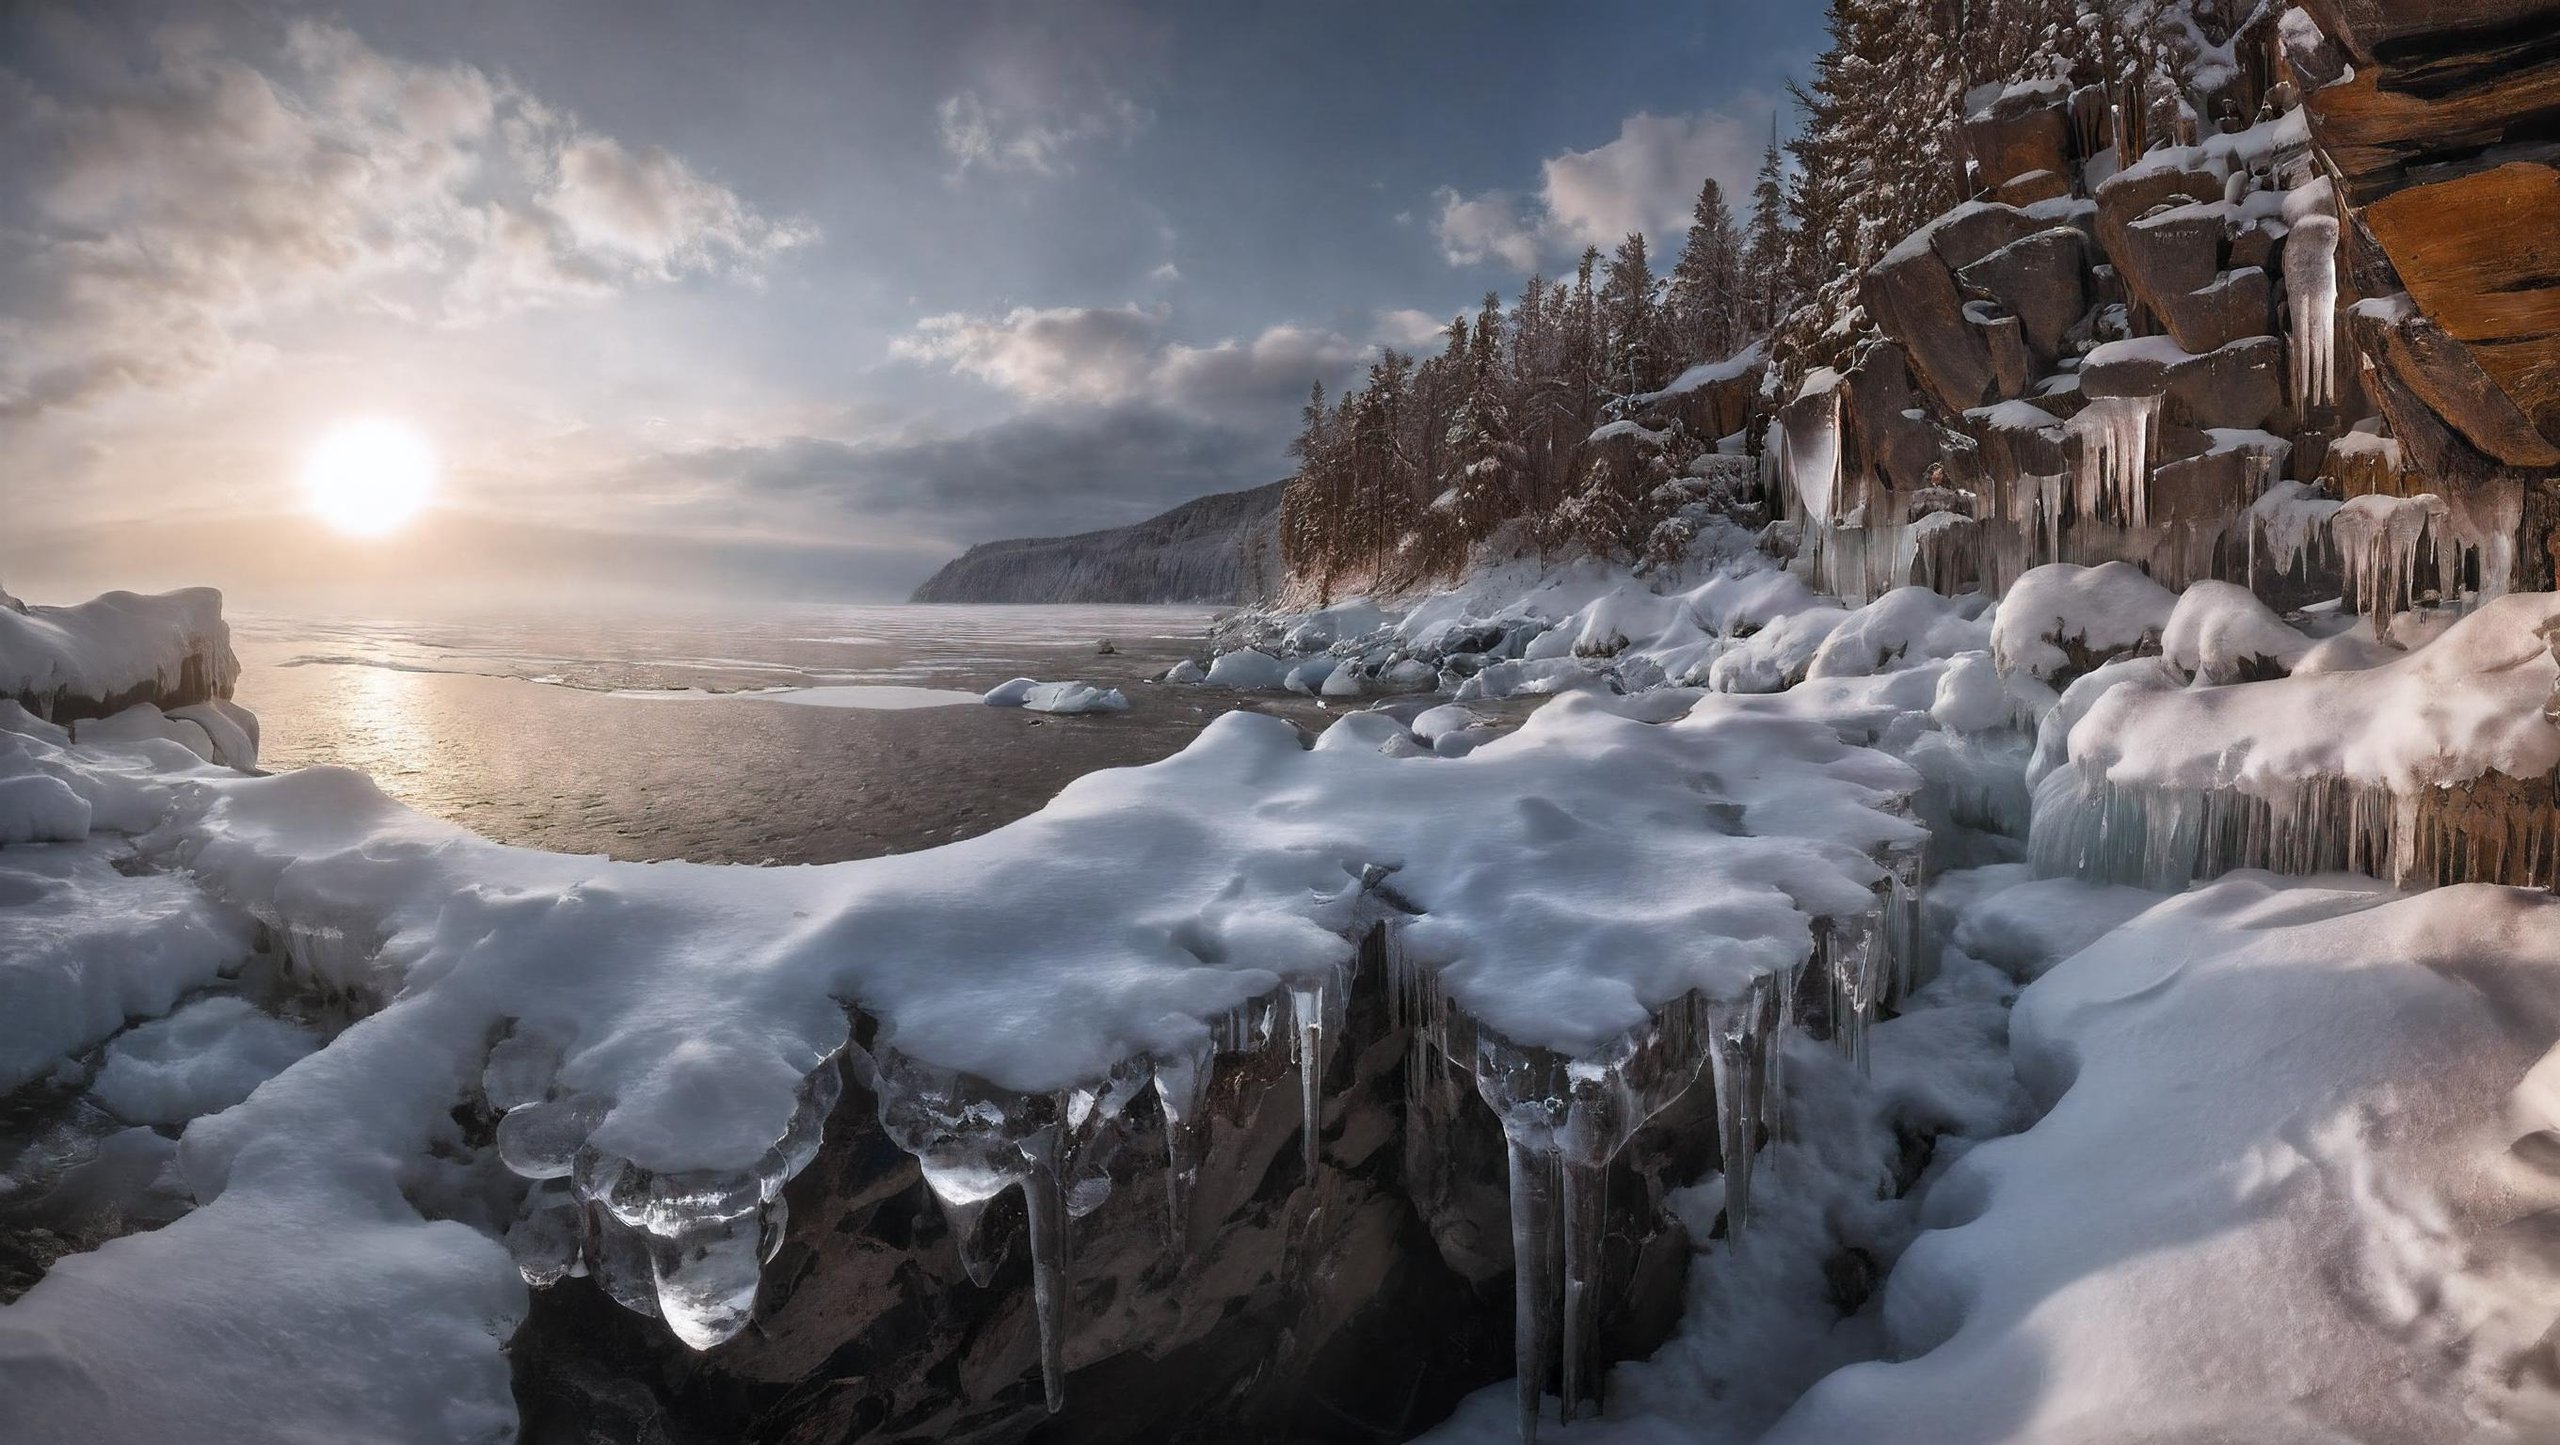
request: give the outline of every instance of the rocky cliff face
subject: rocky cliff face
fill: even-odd
[[[1912,581],[1996,590],[2038,562],[2130,560],[2174,588],[2205,577],[2281,586],[2281,574],[2333,560],[2351,592],[2389,584],[2394,596],[2350,598],[2372,612],[2434,597],[2550,585],[2560,438],[2560,174],[2553,171],[2560,74],[2553,8],[2535,0],[2453,9],[2332,2],[2295,10],[2265,8],[2230,33],[2205,36],[2184,134],[2143,138],[2097,79],[2047,81],[1974,97],[1964,130],[1977,195],[1894,248],[1864,278],[1860,301],[1880,336],[1838,368],[1787,379],[1769,447],[1772,471],[1829,588],[1854,601]],[[2284,509],[2299,498],[2367,495],[2407,506],[2356,509],[2305,548]],[[2257,569],[2273,534],[2288,567]]]
[[[1273,594],[1280,572],[1276,525],[1284,482],[1259,488],[1204,497],[1130,526],[1063,537],[1006,540],[979,544],[946,565],[916,591],[911,600],[921,603],[1203,603],[1231,605]]]

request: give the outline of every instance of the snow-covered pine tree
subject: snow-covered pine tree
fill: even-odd
[[[1752,209],[1744,256],[1747,291],[1746,326],[1750,332],[1765,333],[1791,309],[1797,296],[1788,192],[1785,164],[1773,115],[1771,137],[1754,183]]]
[[[1600,332],[1604,351],[1603,387],[1610,397],[1623,398],[1652,391],[1662,383],[1665,345],[1656,278],[1651,268],[1646,239],[1640,231],[1628,234],[1609,260],[1598,298]]]
[[[1720,359],[1736,350],[1750,324],[1745,313],[1741,241],[1718,181],[1711,177],[1703,183],[1681,253],[1669,279],[1664,302],[1664,330],[1673,361],[1685,363]]]

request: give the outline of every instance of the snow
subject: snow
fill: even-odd
[[[207,730],[195,722],[171,718],[149,703],[138,703],[111,716],[99,719],[85,719],[72,724],[73,741],[94,746],[155,740],[178,744],[206,761],[213,761],[215,746]]]
[[[51,716],[59,704],[76,699],[94,706],[144,690],[162,696],[176,693],[192,669],[209,692],[228,696],[239,672],[217,590],[194,588],[152,596],[115,591],[72,607],[31,606],[24,612],[0,605],[0,697],[14,697],[40,716]]]
[[[91,1087],[94,1098],[121,1117],[136,1124],[178,1124],[237,1104],[258,1086],[316,1048],[320,1042],[310,1031],[263,1013],[237,996],[212,996],[119,1035],[107,1048],[104,1065]]]
[[[1631,398],[1638,405],[1656,404],[1669,398],[1690,393],[1711,385],[1738,380],[1760,369],[1765,363],[1767,342],[1763,337],[1723,360],[1695,364],[1686,369],[1660,390]]]
[[[2560,599],[2550,594],[2517,594],[2492,600],[2423,647],[2393,662],[2365,670],[2302,675],[2229,687],[2121,689],[2100,700],[2070,733],[2071,756],[2088,773],[2122,784],[2189,789],[2237,788],[2273,800],[2307,779],[2342,779],[2401,792],[2465,781],[2491,771],[2532,779],[2560,764],[2560,731],[2543,715],[2560,675],[2541,630],[2560,618]]]
[[[2536,1081],[2560,1032],[2560,903],[2520,891],[2465,886],[2398,901],[2358,880],[2293,886],[2245,875],[2165,903],[2048,973],[2022,995],[2010,1028],[2019,1075],[2047,1112],[2026,1132],[1970,1150],[1932,1190],[1929,1223],[1884,1286],[1885,1362],[1849,1366],[1818,1383],[1767,1438],[1773,1445],[1871,1439],[1975,1445],[2066,1439],[2455,1441],[2546,1438],[2558,1402],[2537,1367],[2560,1293],[2548,1256],[2516,1235],[2560,1203],[2560,1184],[2519,1156],[2513,1141],[2560,1123]]]
[[[1090,714],[1125,711],[1130,704],[1124,694],[1116,688],[1098,689],[1080,681],[1037,683],[1023,697],[1021,706],[1029,711],[1058,715]]]
[[[52,1072],[63,1060],[113,1035],[130,1018],[163,1015],[183,996],[204,986],[251,952],[246,919],[217,907],[181,878],[158,874],[127,878],[114,867],[116,850],[103,838],[94,841],[16,844],[0,850],[0,1093]]]
[[[2110,562],[2093,568],[2058,562],[2029,570],[2005,593],[1996,612],[1990,633],[1990,651],[2002,674],[2032,700],[2050,702],[2053,682],[2074,664],[2063,644],[2075,644],[2086,654],[2099,657],[2140,647],[2160,636],[2174,611],[2177,596],[2126,562]]]
[[[2287,625],[2248,589],[2227,582],[2199,581],[2180,595],[2162,634],[2163,653],[2174,666],[2203,682],[2216,684],[2246,681],[2249,673],[2266,669],[2290,673],[2310,649],[2312,641]]]
[[[18,776],[0,776],[0,845],[36,842],[78,842],[88,837],[92,818],[91,804],[62,780],[39,772]]]
[[[1210,665],[1205,678],[1206,685],[1247,690],[1265,690],[1283,687],[1289,670],[1281,661],[1268,653],[1252,649],[1240,649],[1220,654]]]

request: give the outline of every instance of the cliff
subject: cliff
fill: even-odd
[[[1254,600],[1271,592],[1278,570],[1277,523],[1284,482],[1204,497],[1133,525],[1062,537],[1001,540],[973,546],[918,587],[911,600],[920,603],[1235,603]]]

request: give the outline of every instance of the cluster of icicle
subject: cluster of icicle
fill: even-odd
[[[2477,881],[2536,888],[2560,887],[2560,812],[2544,806],[2456,808],[2459,789],[2430,788],[2399,795],[2380,785],[2332,776],[2303,779],[2268,793],[2230,788],[2195,789],[2115,782],[2091,765],[2058,769],[2038,787],[2030,836],[2030,862],[2038,876],[2069,876],[2171,891],[2242,868],[2301,875],[2351,871],[2413,887]]]
[[[2469,590],[2481,601],[2504,594],[2512,586],[2521,491],[2513,484],[2479,489],[2476,495],[2447,498],[2430,492],[2404,497],[2369,495],[2341,501],[2319,495],[2310,484],[2289,481],[2272,484],[2249,510],[2249,583],[2254,589],[2261,554],[2278,573],[2306,570],[2325,545],[2342,567],[2348,600],[2379,626],[2395,614],[2432,597],[2449,602]]]
[[[2125,528],[2140,529],[2149,526],[2149,460],[2153,430],[2161,406],[2158,396],[2092,397],[2069,421],[2069,431],[2080,441],[2074,484],[2074,503],[2078,517],[2107,520]]]
[[[1130,1147],[1151,1147],[1129,1106],[1153,1090],[1164,1157],[1168,1250],[1184,1255],[1219,1059],[1285,1050],[1295,1064],[1306,1170],[1315,1177],[1327,1044],[1341,1029],[1354,972],[1369,957],[1387,970],[1392,1025],[1409,1031],[1408,1128],[1447,1116],[1464,1079],[1498,1118],[1508,1140],[1523,1441],[1535,1439],[1538,1399],[1553,1382],[1570,1414],[1597,1393],[1596,1327],[1602,1303],[1606,1169],[1642,1126],[1706,1076],[1713,1084],[1729,1233],[1738,1237],[1751,1216],[1753,1157],[1780,1129],[1784,1032],[1796,1022],[1808,968],[1835,1044],[1863,1065],[1868,1020],[1913,985],[1923,856],[1916,845],[1889,853],[1871,913],[1818,921],[1809,964],[1754,979],[1734,998],[1688,993],[1657,1010],[1648,1023],[1579,1058],[1515,1044],[1480,1026],[1444,993],[1437,970],[1411,964],[1394,945],[1390,909],[1362,916],[1383,947],[1349,950],[1339,969],[1293,982],[1222,1017],[1192,1049],[1126,1059],[1101,1080],[1053,1093],[1018,1093],[902,1054],[889,1044],[847,1044],[841,1060],[876,1097],[883,1133],[913,1156],[948,1222],[963,1269],[983,1287],[998,1256],[979,1236],[981,1215],[1008,1188],[1022,1190],[1046,1405],[1063,1406],[1073,1223],[1110,1197],[1113,1163]],[[660,1317],[697,1349],[734,1336],[751,1315],[759,1272],[782,1238],[782,1185],[811,1160],[841,1084],[835,1058],[804,1079],[791,1128],[755,1169],[734,1174],[651,1174],[590,1144],[603,1104],[557,1089],[560,1048],[543,1034],[518,1031],[494,1045],[483,1074],[505,1164],[538,1182],[507,1244],[531,1284],[587,1273],[624,1306]]]
[[[610,1298],[635,1312],[662,1318],[676,1337],[697,1350],[721,1343],[744,1329],[752,1314],[763,1267],[780,1247],[787,1223],[782,1187],[813,1160],[842,1083],[831,1057],[800,1080],[787,1130],[750,1169],[655,1172],[604,1151],[590,1142],[611,1101],[561,1090],[556,1081],[563,1055],[558,1041],[537,1031],[518,1030],[494,1045],[483,1070],[483,1093],[492,1109],[503,1111],[495,1132],[500,1158],[513,1173],[536,1182],[505,1242],[523,1277],[538,1288],[575,1274],[590,1275]]]
[[[1820,981],[1831,1039],[1863,1069],[1869,1021],[1916,985],[1923,856],[1918,846],[1889,852],[1875,910],[1862,916],[1818,921],[1811,961],[1802,967],[1757,977],[1735,998],[1688,993],[1655,1011],[1647,1024],[1580,1058],[1517,1044],[1476,1023],[1449,1000],[1436,973],[1389,951],[1391,1022],[1410,1032],[1406,1104],[1409,1130],[1454,1113],[1464,1078],[1504,1129],[1515,1268],[1515,1380],[1523,1445],[1536,1439],[1542,1398],[1552,1386],[1567,1422],[1597,1395],[1596,1331],[1606,1284],[1603,1267],[1607,1168],[1646,1122],[1681,1098],[1705,1072],[1712,1083],[1728,1239],[1739,1240],[1750,1222],[1755,1155],[1782,1131],[1784,1038],[1795,1025],[1807,970]]]

